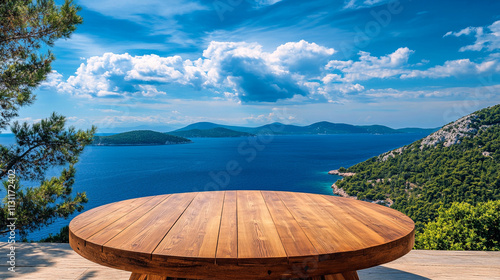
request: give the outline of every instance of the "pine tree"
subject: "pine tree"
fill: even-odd
[[[16,144],[9,146],[0,146],[0,178],[5,189],[4,198],[1,204],[1,214],[0,235],[9,232],[8,225],[15,224],[16,231],[23,237],[29,232],[50,224],[58,217],[67,217],[76,211],[81,211],[87,200],[85,193],[77,193],[73,198],[72,193],[75,171],[74,166],[85,146],[92,142],[95,127],[85,131],[65,126],[66,118],[55,113],[38,123],[30,124],[13,121],[17,116],[20,108],[32,104],[35,100],[34,90],[46,79],[51,70],[51,64],[55,58],[50,49],[58,38],[68,38],[78,25],[82,23],[82,18],[77,14],[80,8],[74,5],[71,0],[66,0],[62,6],[57,6],[53,0],[3,0],[0,4],[0,131],[10,129],[15,136]],[[58,166],[65,166],[60,176],[47,179],[44,175],[48,169]],[[39,182],[39,187],[25,187],[21,184]]]

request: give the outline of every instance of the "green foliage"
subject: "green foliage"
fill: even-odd
[[[389,198],[394,201],[392,207],[406,214],[416,222],[417,230],[421,230],[425,224],[435,219],[441,206],[447,208],[454,202],[465,202],[475,205],[480,202],[500,199],[500,105],[484,109],[475,113],[477,117],[472,125],[478,128],[482,127],[476,135],[463,138],[460,143],[445,147],[441,144],[420,148],[420,140],[405,147],[404,151],[400,154],[395,153],[395,157],[388,157],[385,161],[378,157],[373,158],[348,168],[348,172],[355,172],[355,176],[347,177],[336,183],[339,188],[343,188],[348,194],[356,196],[360,199],[372,200]]]
[[[69,226],[62,227],[59,233],[55,235],[49,234],[49,237],[42,239],[39,242],[61,243],[69,243]]]
[[[1,110],[0,119],[0,129],[6,128],[10,120],[18,115],[18,109],[22,106],[31,104],[35,98],[31,91],[40,84],[51,70],[51,63],[55,57],[48,51],[41,54],[40,50],[52,45],[57,38],[67,38],[76,29],[76,25],[82,23],[82,18],[77,15],[78,8],[70,1],[66,1],[61,7],[57,7],[53,0],[40,0],[36,1],[26,0],[3,0],[0,5],[0,106]]]
[[[448,250],[500,250],[500,201],[488,201],[490,202],[478,203],[476,207],[468,203],[453,203],[450,208],[439,208],[437,219],[427,224],[423,230],[423,232],[416,237],[416,249],[423,249]]]
[[[140,130],[136,131],[132,131],[109,136],[96,136],[94,140],[93,144],[98,145],[155,145],[176,144],[187,143],[191,142],[191,140],[181,137],[148,130]]]
[[[11,128],[12,132],[16,138],[16,144],[10,147],[0,147],[0,178],[3,178],[10,169],[14,169],[25,179],[42,179],[46,170],[52,166],[63,165],[67,163],[75,164],[78,159],[79,154],[83,151],[84,147],[92,142],[92,138],[95,128],[86,132],[79,130],[77,131],[72,127],[65,129],[65,117],[53,113],[50,117],[32,125],[26,123],[20,124],[15,121]]]
[[[82,204],[88,201],[85,193],[77,193],[75,197],[71,197],[74,180],[74,176],[76,171],[71,164],[68,169],[64,169],[59,177],[52,177],[51,179],[42,181],[39,187],[32,187],[20,188],[19,180],[15,181],[16,197],[16,208],[15,212],[16,226],[19,230],[20,235],[24,236],[31,231],[37,230],[44,226],[52,223],[55,219],[60,217],[65,218],[76,211],[84,210]],[[9,213],[4,206],[2,213],[4,220],[7,220]],[[5,181],[4,186],[7,193],[12,182]],[[5,198],[4,203],[8,202]]]
[[[75,172],[74,166],[85,146],[92,142],[95,127],[87,131],[77,130],[73,127],[65,128],[66,118],[53,113],[50,117],[32,125],[15,122],[11,124],[12,118],[17,117],[19,108],[33,103],[35,96],[32,91],[46,79],[51,70],[51,64],[54,58],[49,49],[58,38],[68,38],[82,20],[76,13],[80,10],[68,0],[59,8],[52,0],[4,0],[0,4],[0,130],[10,127],[16,139],[16,144],[9,146],[0,146],[0,180],[4,181],[4,187],[10,198],[6,194],[0,205],[0,234],[6,233],[8,222],[7,218],[16,218],[16,227],[23,239],[29,231],[38,229],[53,222],[58,217],[67,217],[75,211],[81,211],[87,199],[84,193],[77,193],[75,197],[71,196]],[[66,166],[59,177],[45,178],[46,170],[60,166]],[[20,183],[26,184],[30,182],[40,182],[39,187],[23,187]],[[15,211],[9,211],[8,203],[15,204]]]

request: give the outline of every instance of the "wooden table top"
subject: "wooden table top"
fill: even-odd
[[[73,249],[86,258],[101,264],[121,269],[143,273],[153,273],[178,277],[213,279],[246,279],[250,277],[262,279],[274,279],[278,276],[322,275],[370,267],[394,260],[410,251],[414,242],[414,222],[403,214],[387,207],[356,200],[326,195],[272,191],[218,191],[173,194],[145,197],[112,203],[92,209],[77,216],[70,223],[70,243]]]

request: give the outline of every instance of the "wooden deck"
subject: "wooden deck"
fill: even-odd
[[[414,250],[405,256],[390,263],[368,269],[358,271],[360,279],[390,280],[401,279],[417,280],[430,279],[500,279],[500,252],[440,251],[430,251]],[[101,279],[123,280],[130,278],[130,273],[105,267],[88,261],[77,254],[66,244],[34,243],[16,243],[16,272],[8,271],[7,255],[9,251],[7,242],[0,242],[0,279],[66,280]]]

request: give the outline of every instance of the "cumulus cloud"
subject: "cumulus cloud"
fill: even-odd
[[[477,63],[473,62],[468,59],[461,59],[457,60],[447,61],[442,65],[440,65],[424,70],[414,70],[407,74],[403,74],[400,78],[445,78],[454,76],[455,77],[474,75],[487,74],[496,72],[500,72],[500,64],[498,60],[494,59],[485,61],[481,63]]]
[[[53,70],[47,75],[47,79],[42,82],[40,86],[43,88],[56,88],[62,81],[63,75],[54,70]]]
[[[325,82],[334,81],[341,81],[350,82],[367,80],[375,78],[386,78],[395,77],[407,73],[408,61],[410,55],[415,52],[406,47],[405,47],[398,49],[394,52],[388,55],[379,57],[372,56],[370,53],[361,51],[359,53],[359,61],[348,60],[350,61],[330,60],[325,68],[332,70],[338,70],[341,74],[326,75],[324,79]]]
[[[223,91],[225,97],[237,99],[243,102],[272,102],[282,99],[289,99],[295,96],[306,96],[309,92],[304,82],[311,77],[318,77],[324,69],[327,62],[334,53],[333,49],[304,41],[283,44],[272,53],[264,52],[261,45],[256,43],[236,42],[211,42],[200,58],[194,60],[184,59],[180,56],[161,57],[156,55],[132,56],[126,53],[122,54],[106,53],[101,56],[95,56],[90,58],[78,68],[75,74],[56,86],[59,91],[87,97],[108,97],[134,95],[155,96],[169,94],[163,89],[166,85],[173,84],[188,85],[198,89],[207,89],[217,92]]]
[[[332,60],[336,50],[301,40],[281,45],[271,52],[266,52],[260,44],[241,42],[211,42],[199,58],[185,59],[177,55],[165,57],[154,55],[133,56],[127,53],[122,54],[106,53],[100,56],[92,56],[79,66],[75,74],[65,79],[58,72],[53,72],[43,86],[54,87],[59,91],[82,97],[93,98],[125,98],[140,97],[155,98],[166,96],[171,99],[193,98],[197,92],[190,91],[189,97],[179,96],[186,94],[177,90],[181,85],[197,90],[202,97],[214,100],[228,100],[245,103],[286,101],[291,103],[312,102],[332,102],[359,95],[367,95],[369,90],[363,85],[364,81],[375,79],[441,78],[488,74],[500,72],[500,57],[491,54],[484,62],[477,63],[466,59],[447,61],[442,65],[433,66],[425,70],[414,70],[414,67],[421,67],[426,63],[409,64],[409,58],[414,51],[406,47],[400,48],[391,53],[380,56],[374,56],[367,52],[360,51],[356,60]]]
[[[290,42],[280,46],[270,55],[270,59],[273,64],[281,65],[285,70],[298,73],[305,75],[319,75],[323,69],[323,66],[326,65],[330,57],[335,53],[334,49],[321,46],[314,43],[309,43],[303,40],[299,42]]]
[[[459,49],[460,52],[469,51],[480,51],[484,49],[491,51],[495,50],[500,49],[500,20],[486,27],[468,27],[461,30],[457,32],[448,31],[443,37],[452,36],[456,37],[474,35],[476,40],[474,44],[465,46]]]

